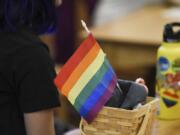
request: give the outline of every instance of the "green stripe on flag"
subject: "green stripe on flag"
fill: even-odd
[[[105,59],[104,63],[102,65],[95,75],[92,78],[83,89],[77,98],[76,97],[75,103],[74,105],[77,111],[79,111],[81,107],[85,102],[91,94],[95,87],[96,87],[103,77],[104,74],[108,71],[109,67],[108,65],[109,65],[108,61]]]

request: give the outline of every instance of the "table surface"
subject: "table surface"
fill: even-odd
[[[161,43],[162,39],[163,28],[166,23],[177,21],[180,21],[180,17],[179,19],[165,16],[165,12],[168,12],[166,11],[170,9],[165,6],[161,5],[152,6],[151,4],[151,6],[147,6],[134,12],[129,14],[128,16],[121,18],[118,19],[106,24],[99,26],[91,28],[91,30],[96,38],[96,39],[104,41],[117,42],[124,42],[141,44],[146,45],[153,45],[157,46]],[[83,35],[86,35],[83,31]]]
[[[154,134],[152,135],[180,135],[180,120],[156,120],[154,130]]]

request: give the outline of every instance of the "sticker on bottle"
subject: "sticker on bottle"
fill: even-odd
[[[169,64],[170,66],[168,59],[164,57],[160,57],[158,63],[160,70],[161,71],[167,71],[169,68]]]

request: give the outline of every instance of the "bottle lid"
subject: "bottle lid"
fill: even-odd
[[[179,27],[180,29],[180,23],[178,22],[173,22],[175,23],[170,23],[165,25],[164,30],[163,38],[165,39],[162,39],[166,42],[180,42],[180,30],[175,31],[174,29],[175,27]]]

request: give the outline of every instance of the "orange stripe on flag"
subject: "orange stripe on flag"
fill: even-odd
[[[88,37],[80,46],[67,62],[63,67],[59,73],[56,79],[54,80],[56,85],[57,85],[60,90],[69,77],[74,70],[79,64],[82,60],[93,47],[95,45],[96,41],[92,35],[91,33]]]
[[[83,73],[87,68],[94,60],[98,54],[100,50],[100,48],[98,44],[96,43],[94,46],[88,53],[81,62],[75,69],[67,80],[64,85],[63,85],[61,90],[64,95],[67,96],[72,87],[73,87]]]

